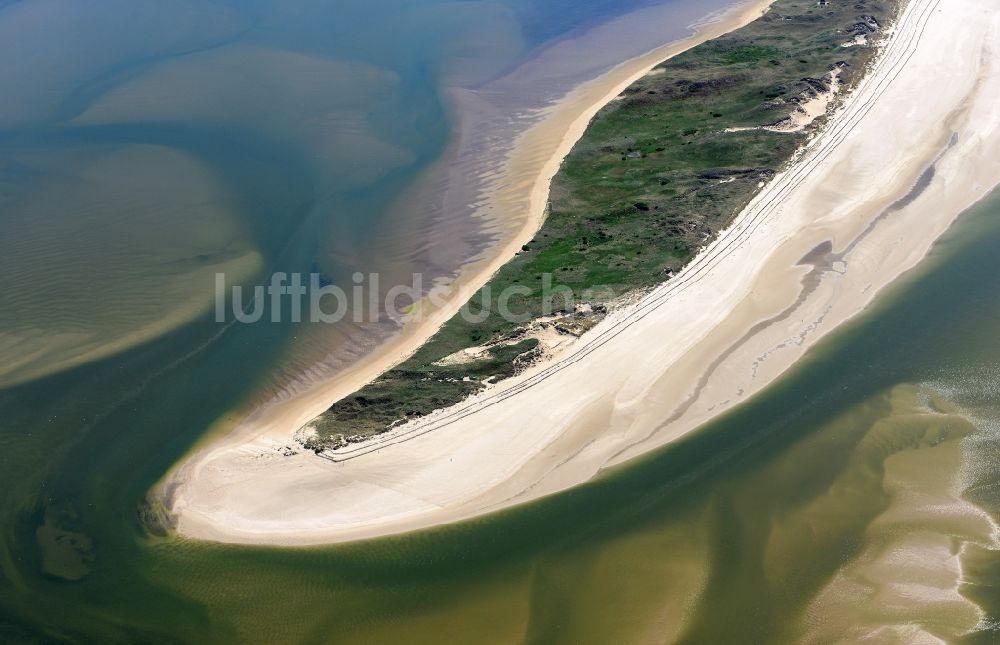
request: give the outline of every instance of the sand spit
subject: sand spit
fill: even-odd
[[[501,384],[465,403],[340,455],[338,464],[306,454],[283,457],[278,449],[302,423],[373,375],[371,365],[329,387],[283,405],[194,455],[175,472],[169,485],[181,535],[218,541],[298,545],[346,541],[452,522],[548,494],[590,479],[598,472],[675,439],[760,390],[801,357],[812,344],[868,305],[879,291],[917,263],[955,218],[1000,182],[1000,74],[1000,17],[989,0],[911,0],[874,68],[790,169],[774,178],[729,229],[680,274],[632,306],[617,310],[557,358]],[[597,106],[613,98],[627,80],[650,69],[662,52],[636,65],[615,84],[608,82],[576,120],[562,121],[560,145],[536,171],[532,202],[540,216],[549,179]],[[411,334],[415,343],[427,330]]]

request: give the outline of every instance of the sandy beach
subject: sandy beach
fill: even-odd
[[[911,0],[874,68],[790,169],[775,177],[726,231],[679,275],[635,303],[618,310],[562,354],[466,402],[343,453],[337,463],[302,453],[285,458],[279,451],[301,425],[414,350],[534,234],[543,216],[549,181],[596,111],[662,59],[757,17],[768,2],[747,4],[700,28],[695,37],[657,49],[576,90],[522,138],[508,165],[508,183],[491,198],[520,208],[522,225],[492,257],[466,268],[448,305],[426,313],[374,356],[327,383],[262,410],[235,431],[200,448],[169,475],[164,487],[183,536],[228,542],[301,545],[348,541],[457,521],[562,490],[691,431],[760,390],[794,364],[818,340],[865,308],[884,287],[915,266],[956,217],[1000,182],[1000,161],[994,153],[1000,143],[1000,18],[986,0]]]

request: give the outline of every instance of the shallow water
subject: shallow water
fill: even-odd
[[[996,377],[998,308],[994,250],[1000,238],[999,194],[962,218],[924,266],[856,323],[820,346],[806,362],[759,397],[691,437],[573,491],[473,522],[403,536],[331,548],[289,550],[217,546],[181,540],[140,537],[116,483],[158,471],[120,438],[76,468],[65,466],[48,478],[47,495],[95,506],[78,515],[75,527],[93,536],[95,558],[88,576],[74,585],[39,576],[31,560],[38,515],[25,517],[8,545],[17,593],[3,597],[9,615],[19,622],[33,620],[80,634],[116,637],[168,634],[178,639],[370,642],[607,642],[785,642],[799,638],[816,642],[921,628],[948,639],[989,621],[959,591],[990,613],[1000,610],[992,526],[997,509]]]
[[[323,264],[332,278],[365,262],[403,267],[415,252],[378,225],[397,216],[388,205],[446,148],[449,134],[443,87],[487,84],[551,40],[624,11],[619,3],[419,3],[170,3],[171,30],[162,29],[162,3],[101,3],[102,11],[33,0],[0,6],[0,48],[6,48],[1,76],[6,88],[0,113],[0,275],[5,296],[0,318],[4,389],[0,389],[0,641],[48,637],[93,642],[567,642],[786,642],[791,639],[858,638],[905,623],[948,638],[978,623],[980,610],[955,593],[958,566],[964,577],[959,590],[984,609],[982,641],[1000,616],[1000,563],[992,549],[992,519],[1000,510],[997,386],[1000,194],[964,216],[918,271],[764,394],[691,437],[573,491],[473,522],[392,538],[330,548],[280,550],[214,545],[145,535],[136,513],[143,494],[208,427],[231,424],[246,405],[291,383],[302,364],[288,359],[305,336],[287,324],[219,328],[206,318],[198,280],[223,266],[248,274]],[[61,55],[31,43],[38,21],[47,21]],[[47,339],[37,355],[30,335]]]
[[[496,233],[471,216],[472,204],[415,203],[409,199],[434,163],[473,178],[460,188],[475,196],[477,165],[497,159],[448,159],[459,121],[471,119],[452,95],[482,93],[481,108],[522,117],[479,129],[499,154],[550,100],[614,64],[686,33],[686,25],[724,2],[512,0],[484,2],[374,0],[337,2],[246,0],[160,2],[104,0],[83,4],[60,0],[0,1],[0,217],[0,477],[5,493],[0,504],[0,624],[64,634],[131,621],[145,629],[129,598],[147,605],[162,593],[121,582],[147,576],[123,564],[140,529],[135,511],[149,486],[201,436],[213,428],[228,428],[257,403],[328,374],[370,349],[383,331],[379,325],[217,325],[213,320],[214,273],[224,272],[231,284],[255,284],[272,271],[322,272],[326,280],[342,284],[353,271],[448,276],[492,242]],[[637,30],[634,38],[600,42],[602,55],[569,61],[545,53],[561,43],[576,42],[640,8],[655,12],[660,29]],[[119,583],[125,590],[80,611],[65,611],[72,604],[102,596]],[[156,632],[178,618],[167,612],[170,621],[147,624]],[[489,85],[503,77],[503,91]]]
[[[723,2],[658,2],[660,31],[605,49],[593,62],[549,67],[544,88],[535,79],[508,74],[550,47],[650,3],[643,0],[590,2],[571,11],[560,1],[458,2],[443,0],[320,3],[257,1],[159,3],[109,0],[83,5],[62,0],[27,0],[0,4],[0,84],[0,176],[3,235],[0,239],[0,286],[6,297],[0,316],[0,387],[15,385],[115,355],[206,319],[214,297],[214,273],[224,272],[230,285],[251,286],[273,272],[323,272],[324,280],[346,285],[353,271],[384,273],[385,281],[417,271],[429,272],[427,280],[451,274],[493,240],[467,204],[435,205],[398,201],[445,152],[457,132],[453,92],[477,92],[498,77],[508,76],[507,91],[487,93],[481,104],[511,115],[539,110],[578,82],[684,32],[690,21]],[[377,340],[378,328],[346,324],[227,332],[286,354],[286,374],[271,378],[271,393],[288,384],[292,375],[338,351],[363,351]],[[516,128],[486,124],[498,152],[512,141]],[[451,245],[435,247],[433,263],[424,249],[447,232]],[[486,150],[478,160],[452,160],[447,165],[463,167],[491,161]],[[202,330],[204,340],[221,330],[210,325]],[[192,349],[178,342],[174,355]]]

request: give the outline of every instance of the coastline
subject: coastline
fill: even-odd
[[[697,45],[743,26],[763,14],[774,0],[745,0],[690,25],[691,36],[662,45],[638,57],[624,61],[606,73],[579,86],[547,110],[544,118],[521,135],[508,156],[502,176],[493,177],[489,200],[495,211],[520,212],[520,217],[494,221],[496,226],[510,226],[510,220],[517,225],[503,235],[507,240],[486,258],[462,266],[459,276],[449,285],[450,292],[445,305],[434,310],[424,307],[421,321],[406,325],[367,357],[349,366],[334,377],[287,398],[275,400],[257,410],[235,428],[221,432],[211,430],[174,469],[165,476],[161,488],[166,491],[170,507],[179,507],[177,482],[195,477],[199,465],[212,459],[216,455],[260,441],[269,449],[289,442],[294,432],[322,412],[333,402],[356,391],[386,370],[404,360],[423,344],[531,238],[544,220],[549,185],[564,158],[583,134],[594,115],[637,79],[661,62]]]
[[[899,138],[913,153],[899,162],[868,154],[868,170],[890,180],[883,186],[866,186],[862,194],[815,220],[804,213],[827,208],[837,176],[799,190],[790,180],[811,162],[829,175],[833,161],[809,155],[770,184],[731,228],[676,279],[600,325],[594,336],[615,330],[613,346],[633,353],[632,359],[608,371],[610,392],[574,392],[595,366],[613,364],[603,343],[586,352],[593,341],[578,345],[558,361],[566,367],[540,387],[524,387],[553,366],[540,366],[460,407],[471,411],[445,429],[397,449],[388,444],[380,453],[346,464],[317,464],[296,458],[280,462],[280,472],[259,462],[216,461],[230,453],[251,458],[310,419],[307,406],[331,401],[330,388],[289,402],[279,414],[264,412],[240,431],[214,443],[178,469],[171,479],[181,535],[230,542],[312,544],[372,537],[470,517],[562,489],[682,435],[766,385],[797,360],[817,339],[864,308],[880,290],[918,262],[951,220],[1000,179],[996,165],[969,170],[949,150],[967,148],[965,137],[950,146],[950,135],[932,120],[927,129],[935,134],[916,144]],[[835,138],[858,139],[856,120],[864,124],[865,115],[855,114],[865,92],[873,93],[892,70],[874,71],[839,116],[809,149],[814,153]],[[555,152],[542,168],[530,193],[533,206],[543,210],[549,181],[559,162],[591,118],[585,113],[571,123]],[[928,112],[970,122],[951,100],[985,81],[965,73],[936,98]],[[506,460],[502,467],[490,466],[464,491],[445,490],[464,473],[440,464],[443,455],[476,468]],[[520,405],[491,403],[491,429],[483,429],[472,413],[511,389],[522,392]],[[918,237],[908,216],[936,197],[947,215],[923,224]],[[940,195],[942,178],[975,177],[977,186],[951,201]],[[881,215],[909,194],[930,163],[936,165],[935,179],[889,219]],[[780,196],[799,217],[763,217],[764,230],[753,214]],[[235,492],[244,487],[243,497],[256,495],[264,472],[274,499],[233,505]],[[532,421],[545,430],[528,440],[508,430],[526,422],[525,410],[537,410]],[[690,313],[686,319],[668,318],[648,305],[659,297]],[[210,484],[202,482],[196,510],[190,503],[193,483],[210,463]],[[445,435],[478,430],[487,440],[459,443]],[[649,347],[648,339],[671,329],[672,347]],[[849,194],[858,170],[840,169],[842,193]],[[826,241],[832,249],[809,267],[802,260]],[[839,279],[837,262],[865,268]],[[817,282],[801,304],[803,277],[808,274]],[[789,334],[818,321],[797,343],[787,343]],[[357,388],[358,380],[336,379],[343,394]],[[836,141],[826,156],[845,156],[841,141]],[[672,409],[675,418],[663,428],[657,420]],[[749,256],[758,271],[738,273]],[[504,248],[511,254],[533,229]],[[885,247],[903,233],[917,239]],[[436,311],[420,327],[447,319]],[[998,133],[979,130],[980,138],[995,141]],[[618,94],[607,91],[593,111]],[[322,505],[308,489],[326,492]],[[927,8],[931,3],[914,0],[909,7]],[[697,278],[708,267],[717,278]],[[745,342],[745,336],[763,323],[764,327]],[[989,142],[979,141],[979,150],[990,150]],[[698,289],[678,289],[685,284],[699,284]],[[636,367],[635,358],[654,365]],[[484,282],[493,272],[477,272]],[[470,279],[468,294],[478,286]],[[629,316],[640,321],[624,325]]]

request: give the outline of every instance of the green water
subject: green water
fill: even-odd
[[[267,325],[217,337],[217,327],[195,315],[196,305],[164,297],[228,261],[248,272],[349,261],[322,250],[372,246],[388,201],[443,149],[447,129],[435,83],[449,56],[467,65],[448,74],[489,78],[501,49],[507,66],[540,42],[613,11],[606,2],[570,18],[577,2],[466,6],[522,22],[503,47],[471,59],[463,54],[475,31],[447,40],[484,15],[459,16],[442,3],[426,3],[422,20],[441,29],[417,39],[397,3],[353,3],[333,20],[322,3],[305,3],[324,20],[266,3],[184,4],[174,24],[197,24],[197,36],[156,43],[139,36],[151,27],[113,28],[130,13],[113,4],[86,29],[61,24],[46,12],[54,38],[124,39],[127,56],[84,69],[91,61],[63,57],[46,74],[27,74],[3,78],[24,90],[3,104],[0,275],[5,284],[2,330],[23,333],[33,320],[59,332],[88,330],[104,359],[66,370],[83,359],[70,351],[47,356],[57,370],[0,388],[0,642],[264,642],[455,643],[784,642],[800,637],[853,639],[842,630],[908,622],[949,637],[977,618],[959,599],[895,606],[872,580],[906,573],[899,563],[880,570],[879,556],[914,535],[957,553],[961,544],[966,575],[962,591],[989,614],[976,639],[989,643],[1000,610],[1000,562],[987,547],[982,518],[947,495],[947,481],[960,472],[964,496],[992,514],[1000,513],[997,428],[999,298],[1000,194],[965,215],[924,265],[862,318],[826,342],[765,394],[674,446],[565,494],[476,521],[410,535],[330,548],[288,550],[221,546],[147,535],[136,513],[146,491],[209,427],[233,422],[255,392],[266,391],[297,340],[294,328]],[[175,61],[235,39],[247,48],[238,60],[273,67],[275,79],[289,69],[286,51],[332,58],[341,85],[321,91],[306,82],[282,104],[261,102],[242,112],[223,100],[164,103],[170,74],[129,93],[108,94],[162,59]],[[296,112],[318,101],[340,113],[345,87],[361,93],[364,85],[385,109],[362,128],[410,145],[412,163],[378,176],[333,171],[354,168],[352,155],[324,157]],[[397,28],[394,48],[364,47],[360,24]],[[360,63],[392,69],[403,81],[382,95],[377,76],[350,72]],[[180,314],[139,342],[107,348],[130,330],[167,318]],[[390,168],[395,150],[364,146],[374,168]],[[915,503],[898,490],[937,492],[939,506]],[[34,32],[10,28],[0,43],[26,46]],[[81,206],[55,225],[43,219],[68,203]],[[0,344],[4,358],[30,355],[17,343]],[[73,90],[55,105],[44,104],[65,83]],[[120,301],[80,287],[103,283]],[[0,3],[0,26],[20,3]],[[228,69],[220,50],[208,58],[214,69]],[[40,310],[39,288],[59,297]],[[171,72],[198,79],[199,65]],[[33,247],[40,229],[56,237]],[[235,117],[221,128],[218,111]],[[36,3],[51,12],[69,5]],[[3,374],[20,373],[7,361]]]
[[[140,487],[170,464],[154,458],[178,438],[139,432],[100,437],[101,427],[123,428],[171,418],[177,411],[144,400],[102,421],[74,453],[44,469],[47,451],[58,436],[37,437],[30,430],[5,438],[5,513],[19,512],[18,521],[4,532],[2,607],[6,641],[45,632],[72,640],[218,642],[589,642],[662,641],[673,635],[690,642],[783,642],[803,634],[806,609],[842,566],[850,566],[871,542],[873,521],[892,504],[884,487],[887,458],[956,446],[965,451],[967,496],[994,513],[998,506],[995,437],[998,346],[995,331],[1000,315],[995,249],[1000,240],[1000,195],[965,215],[923,266],[856,323],[827,341],[801,365],[761,396],[684,441],[571,492],[480,520],[410,535],[331,548],[288,550],[221,546],[143,536],[131,508]],[[59,521],[93,538],[91,573],[75,584],[40,575],[35,533],[45,507],[63,514]],[[1000,612],[997,564],[989,551],[972,553],[963,591],[990,612]],[[29,412],[5,398],[8,427],[30,429]],[[945,634],[957,611],[937,608],[920,614]],[[919,530],[961,536],[960,522],[930,523]],[[860,600],[827,619],[856,623],[863,604]],[[74,414],[58,400],[47,401],[55,416]],[[20,400],[51,390],[19,391]],[[928,461],[953,470],[958,461]]]

